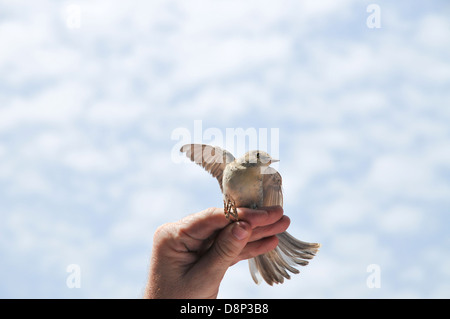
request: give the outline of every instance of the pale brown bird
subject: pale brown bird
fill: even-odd
[[[229,152],[220,148],[204,144],[187,144],[181,147],[180,151],[186,153],[187,157],[202,167],[218,180],[223,196],[225,217],[238,219],[236,207],[245,207],[254,209],[267,206],[283,205],[282,182],[281,174],[268,165],[279,160],[272,159],[268,153],[256,150],[249,152],[237,159]],[[283,283],[285,278],[290,279],[289,272],[296,274],[300,271],[293,266],[299,265],[303,266],[307,265],[309,260],[313,258],[321,244],[300,241],[286,232],[277,235],[279,242],[277,247],[271,251],[248,260],[251,276],[258,285],[261,281],[257,273],[270,285],[274,283]]]

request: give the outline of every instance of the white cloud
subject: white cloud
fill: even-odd
[[[26,170],[21,170],[14,175],[14,179],[12,179],[9,191],[13,193],[23,195],[28,193],[41,195],[50,193],[51,187],[49,182],[41,172],[33,170],[28,169]]]
[[[154,232],[158,226],[168,222],[173,222],[185,216],[189,213],[189,207],[184,207],[183,204],[190,203],[190,199],[186,198],[186,194],[174,189],[169,189],[161,184],[160,188],[155,187],[149,188],[139,189],[133,192],[128,200],[128,204],[119,221],[112,226],[109,233],[113,241],[122,244],[132,245],[135,243],[146,243],[150,246]]]
[[[204,41],[206,39],[200,39],[197,45],[192,46],[192,40],[185,39],[177,46],[180,51],[179,60],[177,64],[178,70],[176,76],[183,82],[189,79],[189,83],[197,83],[202,81],[213,80],[230,77],[245,70],[249,70],[280,59],[285,59],[289,51],[289,42],[282,37],[270,37],[251,39],[240,37],[224,38],[226,39],[212,43]]]
[[[13,97],[10,103],[0,109],[0,132],[14,128],[20,125],[34,125],[39,124],[61,126],[70,122],[79,115],[83,108],[82,104],[86,96],[86,88],[78,84],[70,83],[64,83],[40,92],[36,96],[28,97]]]
[[[448,244],[444,239],[449,188],[447,181],[449,162],[447,87],[450,76],[448,65],[448,22],[443,12],[422,12],[420,7],[413,10],[418,19],[410,20],[398,4],[382,4],[383,29],[366,31],[366,9],[355,1],[336,2],[258,1],[195,1],[109,2],[80,1],[81,28],[67,29],[67,1],[57,5],[49,1],[32,4],[17,2],[1,5],[0,37],[8,44],[0,53],[0,145],[0,180],[3,223],[0,234],[1,250],[8,258],[7,273],[18,279],[26,270],[36,278],[35,287],[49,287],[28,293],[27,297],[71,295],[64,287],[66,265],[74,262],[82,265],[84,287],[77,297],[137,297],[142,289],[154,228],[211,205],[222,205],[217,182],[195,164],[176,164],[171,161],[171,130],[181,126],[191,130],[194,118],[223,131],[228,127],[280,127],[282,163],[285,196],[293,232],[302,239],[318,240],[324,245],[317,257],[292,280],[278,287],[254,286],[245,262],[233,267],[226,275],[219,296],[245,298],[446,296],[447,261],[442,256]],[[378,263],[382,268],[382,290],[369,290],[365,284],[367,264]],[[0,295],[8,297],[22,295],[20,279],[14,286],[1,286]],[[428,252],[425,259],[416,261],[416,252]],[[414,266],[405,267],[406,261],[415,259]],[[38,256],[38,267],[29,267]]]
[[[450,46],[450,25],[448,20],[438,14],[429,14],[424,17],[419,21],[417,37],[417,40],[421,43],[431,48],[448,50]]]
[[[377,193],[389,196],[402,196],[413,198],[420,198],[424,199],[441,198],[443,192],[447,187],[439,182],[436,177],[435,173],[433,169],[434,165],[424,159],[419,157],[415,158],[413,156],[404,154],[398,155],[389,154],[380,156],[375,159],[368,174],[365,186]],[[431,185],[436,185],[433,190]]]
[[[320,144],[313,145],[309,143],[309,141],[305,139],[303,143],[302,141],[294,144],[298,146],[292,149],[292,154],[289,154],[289,162],[285,159],[287,163],[282,165],[289,165],[291,172],[295,172],[295,175],[284,177],[284,184],[289,186],[285,190],[288,197],[302,192],[312,183],[317,176],[325,174],[331,171],[335,168],[335,164],[332,159],[330,152],[322,148]]]
[[[396,206],[383,213],[379,217],[379,223],[382,229],[387,232],[395,234],[419,234],[422,228],[425,228],[426,226],[424,213],[413,207],[408,207]]]
[[[339,199],[332,201],[327,205],[323,205],[318,213],[320,219],[319,223],[324,230],[335,231],[340,227],[345,228],[360,226],[367,223],[367,221],[374,212],[373,208],[369,199],[358,197],[359,193],[354,191],[353,196],[349,196],[349,194],[338,193]]]
[[[144,106],[138,105],[132,103],[129,105],[118,104],[117,102],[105,101],[99,101],[88,108],[86,112],[86,117],[88,121],[92,121],[94,124],[102,126],[103,125],[115,126],[115,127],[119,126],[128,125],[132,122],[138,120],[140,116],[144,115]]]

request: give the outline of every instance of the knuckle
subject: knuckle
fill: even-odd
[[[234,260],[236,257],[233,251],[232,247],[226,244],[217,243],[214,247],[216,253],[221,259],[229,261],[230,260]]]
[[[159,242],[163,241],[168,238],[172,228],[172,223],[167,223],[160,225],[155,231],[153,237],[153,241],[155,242]]]

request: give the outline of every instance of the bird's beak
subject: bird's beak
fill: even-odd
[[[277,162],[281,161],[278,159],[271,159],[271,163]]]

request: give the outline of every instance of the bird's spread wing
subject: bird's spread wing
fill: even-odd
[[[203,144],[186,144],[181,147],[180,151],[186,153],[186,156],[196,163],[201,166],[207,171],[214,177],[218,180],[221,189],[222,191],[222,182],[223,172],[227,164],[231,162],[235,159],[233,155],[229,152],[219,147]]]
[[[263,206],[273,206],[278,205],[283,206],[282,182],[282,178],[278,171],[271,167],[265,167],[263,173]]]
[[[253,259],[249,260],[250,271],[253,279],[256,283],[260,283],[260,275],[268,284],[279,283],[283,283],[285,278],[290,279],[289,272],[296,274],[299,273],[297,266],[304,266],[308,264],[309,260],[313,258],[319,249],[320,244],[301,241],[297,239],[285,231],[277,235],[279,242],[277,247],[273,250],[267,253],[258,256]],[[282,184],[282,180],[280,175],[275,169],[268,167],[263,175],[263,202],[264,206],[283,205]]]

